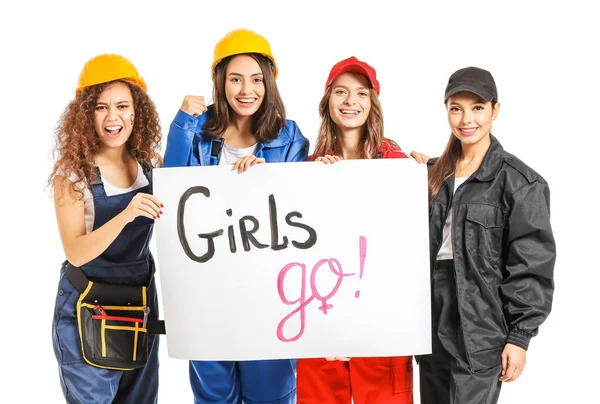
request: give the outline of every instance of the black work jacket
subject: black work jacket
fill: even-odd
[[[539,327],[550,313],[554,288],[553,273],[556,254],[555,243],[550,223],[550,194],[548,185],[542,177],[518,159],[504,150],[496,138],[492,136],[490,148],[478,170],[459,186],[454,195],[454,176],[445,182],[430,206],[430,246],[432,271],[442,242],[443,228],[449,209],[453,209],[452,237],[459,316],[469,364],[472,369],[491,368],[499,363],[501,352],[507,342],[527,349],[531,337],[536,335]],[[429,169],[436,160],[428,161]]]

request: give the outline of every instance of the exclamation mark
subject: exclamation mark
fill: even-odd
[[[359,250],[360,266],[359,279],[362,279],[364,268],[364,264],[366,256],[366,254],[367,242],[365,237],[361,235],[359,238]],[[355,296],[357,299],[360,295],[360,290],[355,291]]]

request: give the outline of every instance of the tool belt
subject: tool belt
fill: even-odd
[[[76,308],[79,333],[84,360],[90,365],[106,369],[123,370],[129,370],[142,367],[146,364],[148,357],[148,334],[165,334],[165,326],[162,320],[149,320],[150,307],[147,298],[147,286],[140,286],[109,284],[89,281],[81,269],[68,263],[66,270],[67,279],[80,293]],[[152,273],[150,283],[153,279],[154,264],[151,257]]]

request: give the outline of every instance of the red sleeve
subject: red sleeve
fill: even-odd
[[[409,156],[404,153],[401,149],[395,146],[387,139],[385,139],[380,149],[383,158],[408,158]]]

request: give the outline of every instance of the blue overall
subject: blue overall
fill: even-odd
[[[244,404],[268,403],[273,404],[292,404],[296,402],[296,360],[282,359],[280,360],[245,361],[190,361],[190,381],[194,396],[195,403],[241,404],[243,399]],[[203,126],[213,112],[213,106],[209,106],[208,111],[196,118],[180,110],[170,127],[164,161],[165,167],[218,165],[221,155],[222,141],[214,140],[203,132]],[[278,137],[267,142],[258,142],[255,152],[256,157],[264,157],[267,163],[307,161],[309,142],[302,134],[294,121],[287,120]]]
[[[112,370],[95,367],[86,363],[82,355],[76,315],[76,303],[80,294],[66,278],[66,260],[62,266],[56,301],[53,325],[53,346],[59,366],[59,372],[63,393],[68,403],[156,403],[158,396],[158,336],[148,335],[149,351],[147,364],[142,368],[126,371]],[[143,217],[137,217],[134,221],[126,225],[116,239],[101,255],[81,267],[88,280],[106,283],[141,285],[148,285],[151,272],[152,259],[150,255],[149,244],[153,228],[153,220]],[[92,182],[92,190],[95,213],[93,230],[99,228],[127,207],[133,197],[139,192],[152,193],[152,182],[151,171],[143,170],[150,184],[144,187],[121,195],[107,196],[100,177]],[[154,279],[147,290],[150,309],[149,319],[158,319],[158,301]]]

